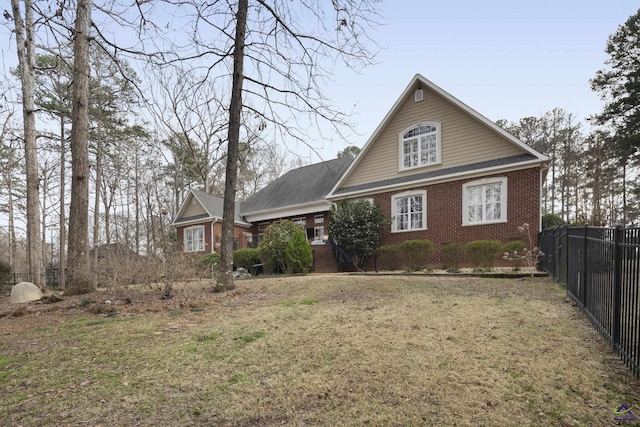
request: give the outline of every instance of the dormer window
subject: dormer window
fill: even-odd
[[[441,163],[440,132],[440,123],[436,122],[425,122],[407,129],[400,133],[400,170],[404,170],[433,165]]]

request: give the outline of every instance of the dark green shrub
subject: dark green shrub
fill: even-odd
[[[444,269],[450,272],[459,272],[461,261],[463,257],[464,253],[464,249],[463,245],[459,243],[451,242],[443,245],[440,250],[440,258]]]
[[[465,248],[474,269],[478,269],[491,270],[494,266],[496,261],[501,254],[502,245],[500,241],[494,240],[476,240],[466,244]]]
[[[514,271],[519,271],[522,266],[524,266],[524,261],[521,256],[526,252],[527,245],[521,241],[511,241],[505,243],[502,248],[503,254],[508,255],[506,259],[512,261]]]
[[[408,263],[409,271],[418,271],[423,269],[427,264],[434,247],[433,243],[428,240],[406,240],[400,244],[400,249]]]
[[[213,267],[217,269],[218,264],[219,266],[220,258],[220,254],[218,253],[209,253],[207,254],[198,256],[197,261],[200,264],[207,267]]]
[[[400,249],[398,245],[384,245],[377,248],[377,260],[378,268],[384,270],[389,270],[393,271],[398,269],[399,265],[399,261],[398,256]]]
[[[259,258],[257,249],[253,248],[245,248],[234,251],[233,255],[234,265],[235,268],[243,268],[250,272],[252,271],[253,266],[260,263],[260,258]]]
[[[285,261],[288,273],[292,274],[307,273],[309,272],[313,265],[313,254],[305,233],[302,229],[298,228],[289,242],[286,248],[285,255]]]
[[[286,250],[289,242],[300,228],[289,220],[285,220],[278,223],[274,223],[268,226],[263,239],[258,249],[258,255],[263,265],[263,270],[265,274],[276,273],[283,273],[287,271],[286,258]]]
[[[560,215],[548,213],[542,215],[542,228],[543,230],[561,227],[567,224],[566,222]]]
[[[212,277],[218,272],[220,260],[220,253],[209,253],[207,254],[201,255],[196,258],[191,258],[191,264],[198,265],[204,267],[205,271],[200,274],[204,274],[204,277]],[[186,264],[190,263],[188,258],[183,258],[183,265],[179,268],[186,268]]]
[[[331,209],[331,222],[329,226],[329,233],[337,243],[341,247],[352,257],[354,264],[360,268],[364,268],[368,257],[372,255],[380,240],[382,226],[388,222],[377,203],[371,203],[364,199],[341,200]]]

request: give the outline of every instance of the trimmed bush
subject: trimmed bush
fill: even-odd
[[[400,249],[398,245],[384,245],[376,248],[377,264],[377,268],[384,270],[389,270],[391,271],[398,270],[399,266],[399,260],[398,256]]]
[[[464,246],[459,243],[451,242],[443,245],[440,250],[440,258],[444,269],[450,272],[459,272],[460,266],[464,253]]]
[[[495,262],[501,254],[502,245],[500,241],[494,240],[476,240],[466,244],[465,249],[469,257],[473,267],[476,269],[490,270],[495,266]]]
[[[542,228],[543,230],[561,227],[567,224],[566,222],[560,215],[556,214],[547,213],[542,215]]]
[[[515,255],[523,254],[527,246],[524,242],[520,241],[511,241],[505,243],[502,248],[502,253],[509,253],[509,259],[513,259],[513,266],[514,271],[519,271],[522,266],[524,266],[524,260],[519,256],[512,257]]]
[[[309,272],[313,265],[313,254],[305,233],[302,229],[298,228],[289,242],[286,248],[285,255],[285,261],[288,273],[292,274],[307,273]]]
[[[257,249],[253,248],[245,248],[234,251],[233,255],[234,265],[235,268],[243,268],[252,273],[253,266],[260,263],[260,258],[259,258]]]
[[[286,258],[286,250],[289,242],[300,227],[289,220],[285,220],[278,223],[274,223],[268,226],[265,232],[263,240],[257,250],[260,260],[263,264],[263,270],[265,274],[276,273],[283,273],[287,271]]]
[[[197,262],[202,265],[208,267],[213,267],[216,269],[219,264],[220,260],[220,254],[218,253],[207,253],[209,254],[201,255],[197,258]]]
[[[328,228],[330,234],[337,243],[341,247],[349,254],[358,268],[364,268],[368,259],[374,252],[379,243],[380,239],[382,226],[388,222],[377,203],[371,203],[364,199],[338,201],[331,210],[331,221]]]
[[[406,240],[400,244],[400,249],[408,263],[409,271],[419,271],[426,267],[430,256],[433,251],[434,245],[430,240]]]

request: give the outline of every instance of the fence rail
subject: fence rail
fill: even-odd
[[[613,228],[584,226],[578,227],[564,227],[541,231],[539,238],[540,249],[546,254],[539,264],[558,282],[566,285],[567,296],[575,301],[593,325],[603,336],[636,377],[640,379],[640,228],[626,228],[619,226]]]
[[[29,273],[11,273],[4,276],[0,276],[0,297],[2,297],[10,295],[11,289],[17,283],[30,281]],[[59,283],[59,269],[47,269],[45,275],[45,279],[47,286],[57,290]]]

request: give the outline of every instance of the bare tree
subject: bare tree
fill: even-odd
[[[89,177],[88,138],[89,110],[88,94],[89,72],[89,44],[92,0],[77,0],[75,29],[74,52],[74,77],[72,103],[72,127],[71,138],[72,172],[71,202],[69,217],[69,231],[67,285],[65,290],[66,294],[81,294],[93,290],[89,273],[88,254],[88,199]]]
[[[25,17],[23,21],[19,0],[11,1],[14,22],[22,92],[25,158],[27,189],[26,195],[27,207],[27,243],[28,261],[30,280],[37,285],[44,289],[46,285],[43,279],[43,261],[41,253],[42,242],[40,238],[39,191],[37,159],[35,115],[35,43],[33,11],[32,0],[24,0],[24,13]]]
[[[233,234],[239,145],[242,138],[240,122],[243,110],[255,115],[276,128],[284,140],[291,140],[308,145],[307,128],[322,129],[321,122],[328,124],[340,137],[345,126],[349,126],[348,117],[333,108],[323,94],[323,87],[331,75],[337,60],[341,59],[347,67],[360,67],[370,64],[374,56],[365,45],[370,41],[365,30],[375,24],[378,15],[373,0],[333,0],[329,5],[320,0],[284,1],[268,2],[257,0],[251,4],[250,15],[248,1],[240,1],[225,10],[216,2],[217,8],[208,4],[190,3],[196,12],[193,43],[206,55],[220,58],[206,69],[213,74],[212,67],[228,58],[233,61],[232,86],[229,114],[228,151],[225,185],[223,230],[220,265],[217,289],[233,288]],[[206,25],[220,34],[221,38],[203,38],[206,32],[197,30]],[[235,23],[235,33],[227,30]],[[232,14],[234,22],[224,19]]]

